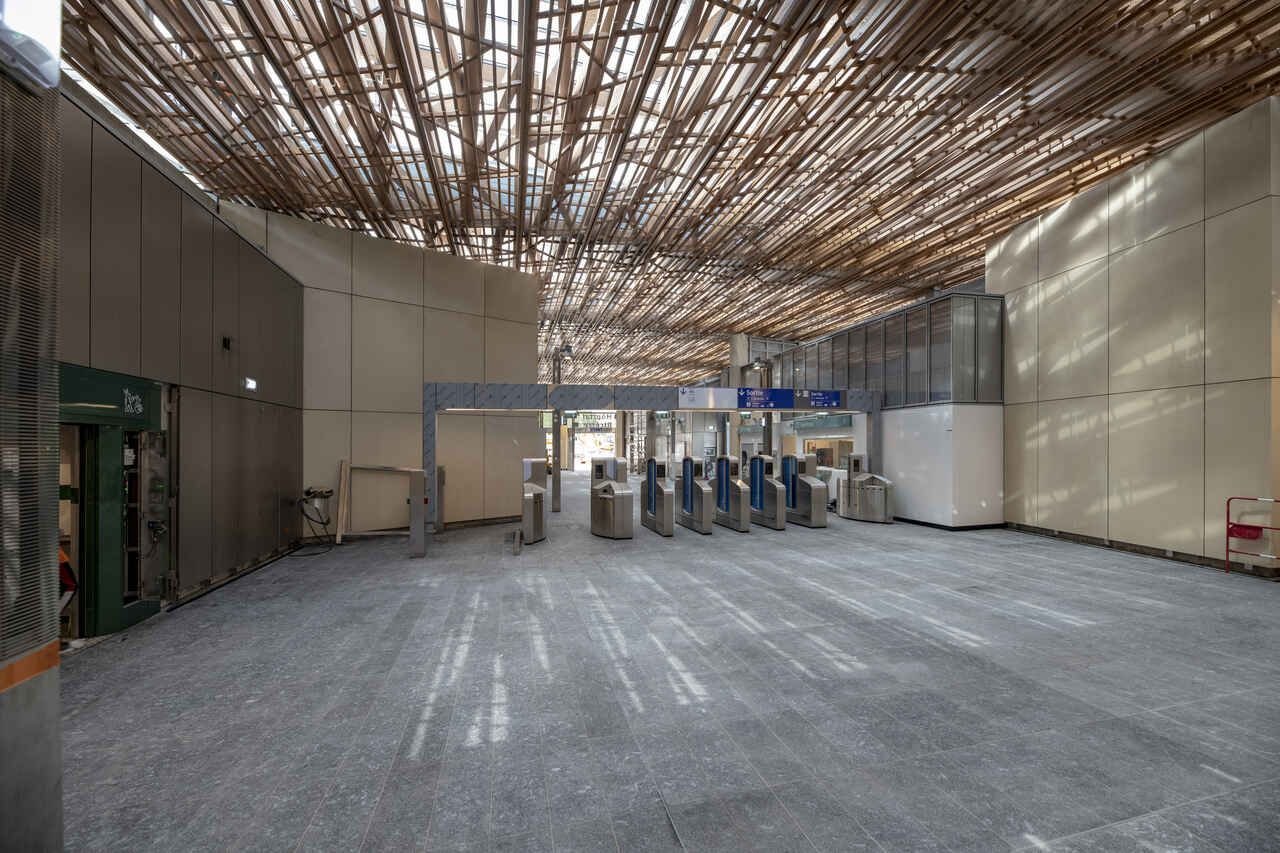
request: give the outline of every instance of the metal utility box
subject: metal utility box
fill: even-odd
[[[522,460],[523,469],[521,525],[520,534],[524,544],[539,542],[546,538],[546,463],[544,458],[526,458]]]
[[[893,519],[892,482],[883,476],[865,473],[853,478],[850,482],[847,518],[880,523],[891,523]]]
[[[590,521],[592,534],[608,538],[619,539],[634,538],[634,494],[627,480],[627,465],[625,459],[604,457],[598,457],[591,460]]]

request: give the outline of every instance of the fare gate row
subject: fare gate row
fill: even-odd
[[[771,455],[756,455],[749,460],[745,478],[738,459],[719,455],[711,472],[700,459],[685,456],[673,478],[669,463],[650,456],[640,488],[641,525],[666,538],[674,535],[676,524],[708,536],[716,524],[738,532],[749,532],[752,524],[783,531],[788,523],[811,528],[826,528],[829,502],[829,485],[817,476],[816,455],[783,455],[779,469]],[[590,526],[592,534],[613,540],[634,538],[634,495],[625,458],[598,457],[591,459]],[[844,518],[885,523],[892,521],[891,483],[881,476],[855,471],[851,460],[849,475],[840,481],[836,512]],[[525,459],[521,524],[517,544],[531,544],[547,538],[545,459]]]

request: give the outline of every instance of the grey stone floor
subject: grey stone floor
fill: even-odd
[[[1000,530],[954,533],[903,524],[881,527],[833,518],[829,530],[678,532],[670,541],[637,526],[637,539],[613,543],[588,535],[583,481],[572,478],[549,540],[511,556],[497,527],[463,530],[436,538],[426,561],[406,559],[401,541],[360,542],[314,558],[289,558],[66,660],[63,672],[66,836],[69,849],[790,850],[1276,850],[1280,844],[1280,584]]]

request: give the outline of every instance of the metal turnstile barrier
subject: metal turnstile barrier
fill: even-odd
[[[750,516],[752,523],[778,530],[786,529],[786,487],[775,475],[773,457],[766,455],[755,455],[749,462],[749,482],[751,509]]]
[[[827,486],[816,476],[817,462],[814,453],[801,456],[787,455],[783,457],[783,481],[786,487],[786,521],[813,528],[827,527]]]
[[[740,532],[750,532],[751,512],[749,487],[740,477],[740,462],[736,459],[722,454],[716,460],[714,487],[715,503],[714,522]]]
[[[542,458],[526,458],[522,460],[523,472],[520,536],[522,544],[535,543],[546,539],[546,460]]]
[[[591,459],[590,521],[592,534],[607,538],[618,539],[634,538],[634,494],[627,480],[627,465],[625,459],[613,457],[599,457]]]
[[[674,535],[675,501],[675,492],[667,475],[668,464],[649,457],[646,463],[646,474],[641,486],[641,521],[644,526],[663,536],[670,537]]]
[[[681,504],[676,515],[676,523],[703,534],[711,534],[714,514],[714,496],[711,486],[706,480],[703,462],[687,456],[682,460],[681,473],[676,479],[676,489],[681,495]]]

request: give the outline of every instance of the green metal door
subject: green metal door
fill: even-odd
[[[128,627],[158,611],[158,601],[126,598],[126,548],[130,547],[126,533],[126,505],[125,464],[126,430],[114,424],[83,428],[83,473],[82,552],[84,564],[81,571],[85,636],[96,636],[115,632]]]

